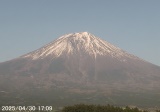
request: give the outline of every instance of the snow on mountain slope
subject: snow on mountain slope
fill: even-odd
[[[139,104],[141,106],[145,105],[150,106],[151,104],[155,107],[156,105],[160,106],[160,93],[160,87],[160,67],[144,61],[136,56],[129,54],[121,49],[116,47],[109,43],[89,33],[85,32],[79,33],[73,33],[62,36],[54,41],[43,47],[37,50],[12,60],[6,62],[0,63],[0,91],[2,91],[0,94],[0,105],[36,105],[34,104],[43,105],[53,105],[57,106],[57,101],[60,106],[69,104],[73,101],[73,104],[82,103],[95,103],[95,102],[100,104],[113,103],[110,99],[112,98],[115,105],[122,105],[122,103],[129,105],[135,105]],[[6,93],[2,92],[5,91]]]
[[[30,58],[34,60],[41,59],[42,59],[48,56],[52,56],[53,58],[61,56],[63,53],[67,53],[67,55],[71,55],[80,51],[83,51],[89,54],[89,55],[93,55],[96,58],[97,55],[108,55],[112,57],[113,58],[119,59],[125,61],[125,58],[140,59],[137,57],[127,53],[119,48],[114,46],[111,44],[87,32],[81,32],[79,33],[73,33],[67,34],[58,38],[58,39],[41,48],[37,50],[27,54],[21,57],[22,58]]]

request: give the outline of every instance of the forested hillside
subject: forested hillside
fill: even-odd
[[[150,112],[146,110],[139,109],[136,107],[137,108],[133,108],[127,107],[129,106],[123,108],[121,107],[117,107],[110,105],[103,106],[101,105],[91,105],[80,104],[72,106],[67,106],[63,108],[62,112]],[[155,112],[160,112],[160,110],[155,110]]]

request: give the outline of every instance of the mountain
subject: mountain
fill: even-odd
[[[45,46],[39,49],[24,55],[12,60],[6,62],[0,63],[0,105],[49,105],[60,106],[79,103],[111,104],[118,105],[134,105],[144,107],[153,107],[160,106],[160,67],[150,63],[133,55],[128,53],[121,49],[87,32],[81,32],[79,33],[73,33],[62,36]]]

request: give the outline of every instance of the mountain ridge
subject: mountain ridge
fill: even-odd
[[[27,57],[31,57],[33,59],[37,59],[44,56],[44,57],[48,55],[54,54],[58,56],[65,50],[68,50],[65,52],[70,53],[72,53],[76,46],[77,51],[78,49],[79,51],[81,47],[84,47],[85,50],[91,54],[94,54],[95,58],[97,54],[100,55],[106,55],[110,54],[113,57],[123,57],[123,55],[137,59],[141,59],[137,57],[130,54],[123,50],[119,48],[114,46],[108,42],[100,39],[101,38],[96,37],[93,35],[87,32],[81,32],[79,33],[73,33],[67,34],[63,36],[59,37],[59,38],[43,47],[39,50],[33,51],[34,53],[30,53],[20,57],[24,58]],[[76,41],[77,45],[73,45]],[[82,43],[80,46],[79,43]],[[32,55],[33,54],[33,58]],[[55,52],[57,53],[54,53]]]
[[[160,67],[149,63],[111,44],[87,32],[81,32],[79,33],[72,33],[64,35],[52,42],[41,48],[12,60],[0,64],[0,91],[4,91],[10,94],[4,94],[4,92],[0,92],[0,104],[4,105],[8,104],[13,105],[13,101],[14,103],[23,105],[36,104],[46,105],[51,103],[55,105],[66,105],[70,102],[65,101],[67,100],[73,102],[73,104],[78,103],[96,103],[105,104],[106,102],[113,103],[118,105],[122,103],[127,105],[152,106],[160,104],[160,95],[158,94],[160,91],[159,87],[160,83]],[[120,100],[126,100],[127,97],[128,101],[122,102]],[[41,100],[38,99],[45,99]]]

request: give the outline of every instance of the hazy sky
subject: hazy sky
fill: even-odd
[[[160,0],[0,0],[0,62],[6,61],[20,56],[36,49],[52,41],[56,38],[63,35],[68,33],[79,32],[87,31],[123,49],[128,52],[146,60],[152,63],[156,64],[160,66]]]

